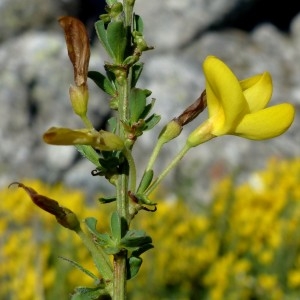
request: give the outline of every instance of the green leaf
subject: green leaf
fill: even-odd
[[[161,116],[159,115],[154,114],[149,117],[149,118],[145,120],[145,125],[143,129],[145,131],[150,130],[155,126],[158,124],[161,119]]]
[[[122,64],[124,57],[127,44],[126,31],[126,30],[122,21],[120,21],[110,22],[107,28],[107,41],[113,55],[112,57],[114,58],[116,64]]]
[[[158,204],[154,202],[153,202],[150,200],[149,199],[147,196],[141,193],[137,193],[139,194],[135,194],[135,196],[138,200],[140,204],[143,204],[152,206],[156,206]]]
[[[102,204],[105,204],[110,203],[116,201],[116,196],[113,196],[109,197],[101,197],[97,200]]]
[[[86,158],[96,166],[98,167],[100,166],[99,161],[99,156],[97,152],[91,146],[87,145],[75,145],[76,149]]]
[[[144,253],[145,252],[149,250],[154,248],[154,246],[152,244],[148,243],[146,244],[145,244],[141,246],[136,250],[135,249],[132,253],[132,256],[136,256],[137,257]]]
[[[121,234],[122,230],[121,229],[121,219],[117,211],[114,211],[111,216],[111,222],[110,224],[112,236],[114,238],[119,242],[121,239]]]
[[[84,221],[89,231],[98,239],[99,239],[99,243],[103,244],[101,245],[105,245],[108,243],[110,243],[111,239],[109,235],[106,233],[103,234],[98,232],[96,228],[97,224],[97,220],[95,218],[91,217],[87,218]]]
[[[144,26],[143,21],[141,17],[139,15],[135,14],[133,20],[133,31],[137,31],[141,33],[142,35],[144,28]]]
[[[140,118],[145,119],[154,106],[155,102],[155,99],[152,99],[151,103],[150,103],[145,106],[144,110],[141,115]]]
[[[146,234],[143,230],[129,230],[126,234],[121,240],[121,244],[126,248],[132,248],[139,247],[145,244],[152,243],[152,238]]]
[[[116,95],[116,91],[114,88],[114,87],[108,79],[108,78],[101,73],[96,71],[89,71],[88,73],[88,77],[94,81],[98,87],[111,96],[115,96]]]
[[[128,280],[136,276],[138,272],[139,271],[143,261],[142,258],[133,256],[131,256],[127,261],[128,265],[127,272],[127,278]]]
[[[114,133],[116,132],[118,122],[116,117],[112,117],[108,120],[109,130],[110,131]]]
[[[137,64],[133,65],[132,70],[132,79],[131,84],[132,88],[135,87],[136,84],[142,72],[144,64],[142,63],[135,63]]]
[[[108,294],[103,287],[99,286],[99,287],[92,288],[86,287],[77,287],[75,290],[75,294],[72,295],[71,300],[97,300],[102,295],[106,295]]]
[[[130,114],[130,118],[131,124],[136,123],[140,118],[140,117],[144,110],[146,105],[146,99],[149,94],[149,91],[147,90],[143,90],[138,88],[134,88],[131,90],[129,106]]]
[[[100,21],[95,22],[95,29],[98,37],[102,45],[105,49],[108,55],[113,58],[114,56],[114,54],[111,48],[110,47],[108,40],[107,33],[106,28],[105,30],[105,25],[103,20],[98,20]]]
[[[74,266],[80,270],[88,276],[95,280],[96,284],[99,280],[99,278],[91,272],[76,262],[72,260],[59,256],[59,258],[66,261],[70,263]]]

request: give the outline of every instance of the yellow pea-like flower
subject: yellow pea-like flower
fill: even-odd
[[[272,138],[283,134],[291,125],[294,119],[295,111],[294,107],[288,103],[284,103],[267,107],[272,95],[272,82],[271,75],[267,72],[253,76],[244,80],[240,81],[237,78],[226,64],[216,57],[212,56],[208,56],[203,63],[203,69],[206,81],[206,91],[208,114],[209,118],[191,133],[188,138],[187,143],[191,148],[215,137],[225,135],[235,135],[254,140],[262,140]]]

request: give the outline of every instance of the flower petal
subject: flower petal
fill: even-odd
[[[240,123],[232,134],[240,136],[249,139],[258,140],[262,140],[272,138],[280,135],[284,133],[290,126],[294,120],[295,110],[293,106],[284,102],[283,104],[276,105],[259,111],[251,114],[247,114]]]
[[[272,80],[271,76],[268,72],[264,72],[266,73],[256,75],[241,81],[240,82],[245,97],[249,106],[251,112],[255,112],[262,109],[266,107],[271,98],[272,94]]]
[[[220,129],[225,132],[235,126],[245,114],[249,112],[249,109],[245,98],[243,94],[242,89],[238,80],[231,70],[219,59],[213,56],[208,56],[203,63],[203,69],[206,81],[207,104],[209,113],[209,117],[213,117],[218,116],[214,125],[217,132]]]

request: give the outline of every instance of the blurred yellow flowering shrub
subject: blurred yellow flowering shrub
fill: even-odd
[[[300,289],[300,159],[282,160],[271,159],[266,170],[252,174],[247,182],[236,186],[234,178],[226,178],[216,188],[213,198],[209,206],[190,209],[184,203],[184,199],[171,202],[158,201],[158,211],[149,217],[145,211],[133,221],[133,226],[144,228],[152,237],[155,249],[143,254],[144,262],[140,273],[134,282],[129,281],[129,299],[199,299],[200,290],[204,299],[211,300],[288,300],[299,299]],[[43,299],[51,300],[57,298],[66,299],[76,285],[93,285],[92,280],[64,260],[59,259],[60,256],[80,262],[84,266],[97,272],[85,248],[80,246],[80,241],[74,233],[59,226],[53,217],[39,210],[21,190],[3,188],[0,192],[0,244],[0,299],[38,300]],[[99,230],[104,232],[109,225],[105,223],[110,212],[110,205],[88,206],[82,192],[68,189],[60,185],[49,186],[38,181],[23,181],[28,185],[67,206],[82,218],[92,216],[104,221],[99,223]]]

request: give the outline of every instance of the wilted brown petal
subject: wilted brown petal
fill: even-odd
[[[206,108],[207,104],[206,95],[206,91],[204,90],[198,99],[183,112],[179,117],[175,118],[176,121],[182,126],[186,125],[187,124],[193,120]]]
[[[63,212],[60,207],[58,202],[45,196],[39,194],[33,189],[19,182],[14,182],[9,185],[10,188],[13,185],[17,185],[25,190],[35,204],[42,209],[53,215],[57,216],[62,214]]]
[[[58,20],[65,33],[65,38],[69,57],[73,65],[74,71],[74,79],[77,86],[81,86],[81,85],[86,83],[87,79],[88,67],[90,55],[90,47],[88,34],[84,25],[80,20],[73,17],[68,16],[64,16],[58,19]]]

